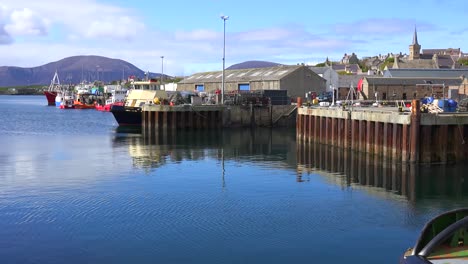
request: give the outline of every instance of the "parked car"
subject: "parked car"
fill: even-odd
[[[331,92],[324,92],[320,94],[317,98],[319,102],[332,102],[333,98],[333,93]]]

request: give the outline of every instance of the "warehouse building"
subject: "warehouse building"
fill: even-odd
[[[279,66],[266,68],[257,68],[234,70],[225,70],[225,86],[224,90],[225,94],[237,91],[275,90],[286,90],[289,97],[293,98],[300,97],[305,98],[305,94],[309,92],[315,92],[318,94],[326,90],[326,80],[318,75],[306,66],[302,65],[287,66],[283,65]],[[213,93],[218,89],[222,91],[222,71],[206,72],[193,74],[179,82],[177,88],[178,91],[195,91]]]
[[[406,100],[419,99],[428,96],[433,96],[437,98],[450,98],[457,99],[461,94],[465,93],[466,87],[467,79],[463,77],[449,78],[441,78],[434,77],[430,78],[412,77],[403,78],[395,77],[388,78],[366,77],[362,79],[361,85],[358,85],[358,90],[362,90],[362,93],[370,100],[375,100],[377,95],[377,100]]]

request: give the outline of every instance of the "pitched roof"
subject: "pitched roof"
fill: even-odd
[[[420,69],[423,68],[428,69],[432,69],[437,68],[431,56],[431,59],[427,59],[407,60],[400,60],[398,63],[398,68],[411,68],[415,69],[416,68]],[[396,63],[392,64],[395,65],[395,64]]]
[[[225,70],[225,82],[253,81],[272,80],[279,80],[288,75],[299,68],[305,66],[300,65],[288,66],[283,65],[281,66],[265,68],[257,68],[234,70]],[[215,71],[213,72],[208,72],[196,73],[182,80],[181,83],[199,83],[218,82],[222,82],[222,71]]]
[[[356,73],[360,71],[360,68],[358,64],[333,64],[332,66],[333,70],[338,71],[345,71],[346,69],[351,72]]]
[[[459,55],[460,51],[460,48],[455,49],[453,48],[449,48],[447,49],[423,49],[422,52],[424,54],[433,54],[450,55]]]
[[[422,77],[426,78],[430,77],[443,78],[450,78],[464,76],[468,76],[468,69],[415,69],[409,68],[407,69],[389,69],[384,72],[384,77]]]
[[[459,86],[463,82],[463,78],[397,78],[393,77],[389,78],[383,77],[364,77],[370,85],[413,85],[429,83],[434,84],[444,84],[448,86]]]
[[[357,87],[358,81],[362,78],[369,76],[370,75],[364,74],[358,74],[354,75],[339,75],[339,77],[338,84],[339,88],[348,88],[352,85],[353,87]],[[380,78],[382,77],[377,77],[376,75],[376,78]]]
[[[323,74],[330,68],[327,66],[321,67],[309,66],[309,70],[310,69],[317,74]]]

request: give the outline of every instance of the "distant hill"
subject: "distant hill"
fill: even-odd
[[[229,67],[225,69],[229,70],[246,69],[253,68],[265,68],[279,66],[283,64],[265,61],[246,61],[244,62],[232,65]]]
[[[0,67],[0,87],[11,86],[38,85],[49,85],[57,69],[59,77],[61,83],[69,83],[76,84],[85,81],[92,82],[98,80],[109,82],[126,78],[131,75],[141,78],[145,78],[145,72],[128,62],[119,59],[115,59],[99,56],[89,55],[91,56],[78,56],[68,57],[58,61],[49,63],[38,67],[26,68],[7,66]],[[150,77],[160,77],[160,74],[150,73]]]

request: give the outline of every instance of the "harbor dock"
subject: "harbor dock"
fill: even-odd
[[[399,111],[395,108],[365,107],[348,107],[344,109],[336,107],[298,107],[296,129],[298,144],[308,144],[312,142],[317,142],[328,145],[390,158],[394,161],[428,163],[454,163],[468,160],[468,113],[458,113],[454,112],[433,114],[420,112],[420,104],[419,100],[412,100],[411,112]]]

